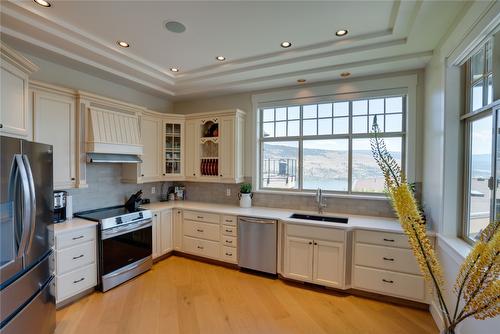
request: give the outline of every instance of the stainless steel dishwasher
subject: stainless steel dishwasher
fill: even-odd
[[[245,268],[273,274],[277,274],[277,221],[252,217],[238,217],[238,264],[241,268]]]

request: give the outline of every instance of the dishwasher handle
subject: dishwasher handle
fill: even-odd
[[[244,217],[240,217],[239,220],[240,222],[249,223],[268,224],[274,224],[277,222],[274,220],[260,219],[256,218]]]

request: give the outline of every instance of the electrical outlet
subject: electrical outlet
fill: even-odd
[[[231,196],[231,190],[232,189],[228,188],[226,190],[226,196],[229,197]]]
[[[151,189],[151,194],[155,194],[156,192],[156,188],[154,185]]]

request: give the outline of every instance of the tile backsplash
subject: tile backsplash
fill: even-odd
[[[123,205],[130,195],[142,188],[145,197],[156,203],[160,198],[162,182],[135,185],[121,182],[121,164],[103,164],[87,164],[87,176],[88,188],[68,190],[69,195],[73,195],[73,208],[74,212],[111,206]],[[228,184],[197,182],[182,182],[178,183],[166,182],[166,186],[177,184],[184,185],[186,189],[186,199],[191,201],[210,202],[214,203],[238,205],[239,184]],[[381,200],[339,198],[325,197],[327,205],[325,212],[329,212],[387,217],[396,217],[388,200]],[[310,195],[294,195],[263,193],[255,193],[253,199],[253,206],[260,206],[312,211],[316,210],[315,197]],[[156,194],[151,193],[152,187],[156,187]]]

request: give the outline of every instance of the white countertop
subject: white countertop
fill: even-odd
[[[97,222],[75,217],[74,218],[66,220],[65,222],[57,223],[53,224],[49,226],[49,229],[52,229],[56,234],[61,233],[63,233],[80,229],[87,228],[94,226],[98,224]]]
[[[260,218],[280,220],[287,223],[336,228],[351,230],[358,229],[362,229],[378,231],[402,233],[402,229],[397,219],[389,218],[333,213],[329,212],[325,213],[324,216],[330,216],[348,218],[348,224],[324,222],[289,218],[292,213],[312,214],[315,215],[318,213],[311,211],[305,211],[286,209],[262,207],[243,208],[233,205],[200,202],[184,201],[170,201],[166,202],[158,202],[142,205],[143,208],[155,211],[166,209],[183,209],[239,216],[248,216]],[[428,234],[433,235],[433,231]]]

